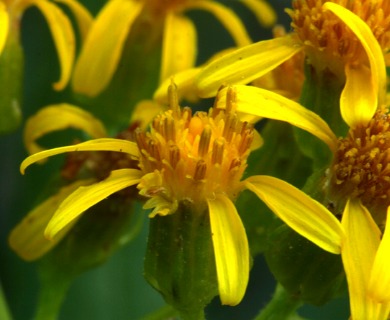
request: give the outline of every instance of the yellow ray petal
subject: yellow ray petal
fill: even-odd
[[[188,7],[202,9],[211,13],[221,22],[224,27],[231,35],[238,46],[243,46],[248,45],[252,42],[243,24],[238,16],[230,9],[221,4],[214,1],[204,0],[199,0],[197,1],[192,1],[188,2]]]
[[[196,81],[200,97],[210,97],[216,94],[221,85],[244,84],[248,83],[262,76],[275,68],[301,50],[302,46],[298,43],[296,39],[290,36],[276,38],[271,40],[261,41],[244,47],[213,61],[204,68],[199,75]]]
[[[322,7],[326,10],[330,10],[342,20],[351,30],[359,40],[364,48],[369,60],[371,73],[365,83],[365,88],[362,83],[358,88],[362,89],[359,96],[353,95],[345,91],[349,89],[353,89],[352,86],[345,87],[342,93],[341,102],[351,104],[350,108],[363,108],[367,109],[363,112],[359,110],[357,112],[358,115],[365,115],[365,124],[367,124],[371,119],[378,105],[378,96],[380,105],[381,105],[385,102],[386,86],[386,70],[384,58],[381,48],[379,44],[368,25],[356,15],[349,10],[339,5],[327,1]],[[352,101],[346,100],[352,96],[355,100]],[[359,75],[359,80],[362,81],[362,75]],[[363,101],[357,100],[360,96]],[[344,109],[349,107],[345,105]]]
[[[277,17],[275,12],[271,6],[265,1],[259,0],[240,0],[240,2],[241,2],[247,6],[256,16],[258,20],[262,25],[266,27],[270,27],[274,25],[276,23]]]
[[[214,96],[221,85],[242,84],[248,83],[262,76],[268,72],[274,69],[285,61],[289,59],[295,54],[303,49],[295,39],[289,36],[285,36],[270,40],[262,41],[244,47],[213,61],[204,68],[197,78],[196,82],[200,96],[205,97],[209,97]]]
[[[340,98],[340,107],[342,116],[344,120],[350,128],[354,128],[358,125],[363,125],[368,123],[373,116],[377,108],[377,96],[372,88],[370,88],[370,83],[366,80],[371,78],[371,71],[364,65],[353,67],[346,65],[345,71],[346,75],[346,83]]]
[[[9,28],[9,18],[4,2],[0,2],[0,54],[1,54],[4,48],[8,34]]]
[[[341,241],[343,233],[341,225],[332,213],[327,210],[324,206],[293,186],[279,179],[268,176],[253,176],[245,180],[245,186],[254,193],[282,220],[294,230],[323,249],[332,253],[340,254]]]
[[[377,314],[377,318],[374,319],[380,320],[384,320],[389,319],[390,309],[390,303],[388,302],[380,304],[379,309]]]
[[[169,86],[174,82],[177,87],[178,91],[179,99],[184,98],[190,101],[192,101],[196,99],[194,80],[199,73],[201,69],[199,68],[191,68],[175,74],[172,77],[168,78],[162,82],[155,92],[153,98],[156,101],[163,104],[168,104],[168,94],[167,94]]]
[[[171,13],[166,15],[164,30],[161,68],[160,77],[160,82],[168,79],[171,75],[190,68],[194,66],[197,53],[197,36],[194,24],[186,17]]]
[[[28,261],[36,260],[54,247],[66,234],[77,220],[75,220],[60,232],[54,240],[52,241],[47,240],[44,236],[44,231],[51,218],[61,202],[80,186],[91,184],[94,180],[91,179],[78,181],[59,190],[59,192],[42,203],[32,210],[27,215],[12,231],[9,237],[9,243],[11,248],[22,258]]]
[[[377,305],[370,299],[368,299],[367,291],[367,287],[374,258],[380,242],[380,231],[368,211],[359,201],[353,200],[349,200],[345,208],[342,219],[342,223],[345,233],[342,246],[342,258],[347,278],[349,291],[351,312],[352,319],[377,319],[371,316],[376,313]]]
[[[32,155],[26,158],[22,163],[20,167],[21,174],[24,174],[26,168],[30,165],[43,159],[47,158],[51,156],[69,152],[88,151],[107,151],[122,152],[137,157],[138,155],[138,149],[136,143],[125,140],[108,138],[103,138],[101,139],[96,139],[88,141],[78,144],[69,146],[61,147],[43,151]]]
[[[89,96],[95,96],[101,92],[109,83],[117,67],[124,44],[133,22],[138,15],[142,7],[142,3],[137,1],[125,0],[111,0],[104,7],[97,17],[89,32],[75,67],[72,83],[73,89],[77,92],[85,94]]]
[[[102,181],[86,187],[80,187],[64,200],[59,207],[50,221],[44,233],[48,239],[52,239],[64,228],[75,219],[79,217],[84,211],[116,192],[133,185],[139,182],[142,174],[140,170],[134,169],[121,169],[112,171],[109,177]]]
[[[86,38],[88,32],[93,22],[93,18],[89,11],[79,2],[75,0],[54,0],[57,2],[65,4],[72,12],[75,17],[78,26],[82,41],[84,42]]]
[[[58,7],[49,1],[33,0],[26,1],[26,5],[33,5],[37,6],[44,16],[47,21],[49,27],[56,47],[61,67],[61,75],[59,81],[53,84],[54,89],[61,90],[65,88],[69,80],[74,62],[75,50],[75,38],[70,20],[68,18]]]
[[[255,116],[277,120],[284,121],[311,133],[320,139],[328,145],[332,152],[337,151],[337,138],[326,123],[319,116],[295,102],[276,93],[263,89],[255,87],[240,85],[232,87],[236,95],[236,110],[241,113],[246,113]],[[226,88],[219,91],[217,102],[217,107],[222,108],[226,105],[226,95],[225,91],[230,89]]]
[[[387,213],[386,228],[380,244],[374,261],[370,279],[369,284],[368,291],[371,297],[373,297],[377,301],[390,303],[390,254],[389,256],[390,248],[390,208],[388,208]]]
[[[27,149],[30,154],[34,154],[43,150],[35,141],[46,134],[55,131],[65,129],[69,127],[82,130],[89,134],[91,138],[102,138],[108,136],[102,123],[90,113],[73,105],[62,103],[63,104],[51,105],[41,109],[33,116],[28,119],[25,126],[24,135],[24,142]]]
[[[212,236],[216,263],[219,292],[222,304],[227,305],[237,305],[242,299],[245,293],[249,276],[249,252],[248,243],[244,227],[235,207],[231,200],[227,196],[220,194],[214,199],[207,199],[208,204]]]

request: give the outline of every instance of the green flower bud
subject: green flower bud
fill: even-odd
[[[275,277],[291,295],[298,298],[304,302],[316,305],[321,305],[327,302],[345,288],[345,278],[340,255],[335,255],[327,252],[321,249],[286,226],[282,226],[275,230],[270,239],[271,244],[265,254],[266,259],[271,271]]]
[[[191,207],[181,203],[178,209],[174,214],[166,216],[156,216],[150,220],[150,226],[148,244],[145,261],[145,277],[152,286],[162,294],[165,300],[179,311],[184,319],[204,319],[203,309],[218,293],[214,252],[211,236],[209,216],[206,210],[201,214],[192,211]]]

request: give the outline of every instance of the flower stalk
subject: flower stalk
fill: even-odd
[[[216,274],[215,259],[210,226],[209,215],[206,211],[199,212],[189,204],[181,203],[175,214],[166,216],[157,216],[150,220],[149,238],[145,260],[145,277],[152,286],[162,294],[165,300],[179,311],[183,320],[204,320],[204,307],[218,294],[218,284]]]

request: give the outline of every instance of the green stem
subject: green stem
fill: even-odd
[[[161,308],[157,310],[142,318],[141,320],[159,320],[170,319],[178,316],[179,314],[179,312],[171,306],[170,305],[166,305]]]
[[[10,320],[12,319],[3,291],[1,284],[0,282],[0,319],[6,320]]]
[[[57,319],[64,299],[69,287],[72,282],[72,279],[58,277],[58,280],[54,287],[52,281],[41,281],[42,286],[40,292],[35,320],[53,320]]]
[[[271,320],[288,319],[293,316],[295,312],[302,304],[300,300],[293,297],[287,292],[285,290],[279,283],[276,287],[274,294],[271,300],[266,307],[261,310],[254,320]]]

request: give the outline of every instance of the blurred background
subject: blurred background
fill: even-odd
[[[37,202],[44,186],[56,168],[60,165],[61,159],[55,157],[42,166],[36,166],[23,177],[19,171],[19,165],[27,154],[23,145],[22,126],[16,132],[0,137],[1,162],[0,167],[0,281],[6,301],[13,319],[18,320],[32,319],[37,300],[39,287],[36,263],[25,262],[9,249],[7,239],[10,231]],[[165,305],[160,295],[151,288],[143,278],[143,258],[146,246],[148,224],[144,223],[140,235],[128,245],[118,250],[105,264],[82,275],[74,282],[64,303],[59,320],[71,319],[75,320],[90,319],[100,320],[115,319],[141,319],[147,314]],[[45,19],[36,8],[30,7],[23,16],[21,36],[25,57],[25,68],[23,102],[24,120],[41,108],[49,104],[73,100],[70,90],[58,92],[52,90],[52,83],[58,79],[59,71],[56,53]],[[273,278],[262,257],[257,257],[254,262],[247,294],[243,302],[237,307],[221,307],[218,298],[207,308],[207,318],[211,320],[252,319],[271,297],[275,284]],[[192,12],[188,14],[194,18],[199,34],[199,63],[204,62],[213,52],[231,45],[232,41],[227,33],[217,21],[203,12]],[[299,311],[300,315],[310,319],[348,319],[348,307],[346,297],[332,302],[322,307],[305,306]],[[271,31],[262,29],[253,15],[234,0],[224,2],[238,10],[254,41],[271,37]],[[289,30],[289,19],[282,9],[291,6],[290,0],[273,0],[272,4],[277,12],[279,22]],[[95,15],[104,4],[104,0],[83,0],[82,3]],[[62,136],[58,135],[55,145],[61,145]]]

